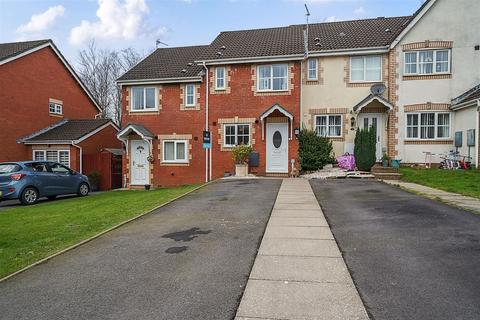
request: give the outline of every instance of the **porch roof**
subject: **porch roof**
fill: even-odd
[[[277,103],[275,104],[264,112],[260,117],[261,122],[262,121],[267,117],[273,113],[274,111],[278,111],[287,117],[291,120],[293,120],[293,115]]]
[[[393,105],[387,100],[381,96],[379,95],[370,94],[356,105],[353,107],[353,111],[357,113],[358,113],[365,107],[372,102],[376,100],[377,101],[384,105],[384,106],[390,110],[394,109],[393,108]]]
[[[117,134],[117,138],[121,140],[126,140],[129,134],[133,132],[137,134],[144,140],[151,140],[154,138],[154,134],[144,126],[140,124],[130,123],[132,124],[129,124]]]

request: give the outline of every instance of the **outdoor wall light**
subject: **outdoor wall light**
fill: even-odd
[[[355,127],[356,121],[355,117],[352,116],[350,120],[350,122],[351,130],[355,130]]]
[[[294,134],[297,139],[299,138],[300,133],[300,129],[299,128],[295,128],[294,130]]]

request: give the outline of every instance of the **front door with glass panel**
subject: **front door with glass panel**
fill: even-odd
[[[147,159],[149,154],[149,146],[148,142],[141,140],[130,140],[131,150],[131,185],[145,185],[149,184],[149,163]]]
[[[267,155],[266,156],[266,171],[269,173],[288,173],[288,123],[267,123],[266,130],[267,147],[266,148]]]
[[[382,141],[383,125],[382,118],[383,120],[382,114],[366,113],[358,115],[358,126],[363,129],[367,128],[372,127],[376,129],[376,159],[379,160],[382,158]]]

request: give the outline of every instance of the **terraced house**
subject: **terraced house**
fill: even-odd
[[[425,152],[438,154],[454,148],[453,136],[457,130],[475,142],[467,148],[478,160],[478,100],[475,93],[480,81],[479,39],[473,26],[480,27],[475,15],[480,4],[472,0],[462,0],[454,3],[462,12],[461,18],[449,17],[453,4],[447,0],[426,1],[412,16],[373,19],[223,32],[209,45],[201,46],[158,49],[117,80],[123,91],[123,129],[118,136],[125,144],[124,171],[125,184],[132,187],[148,184],[156,186],[199,182],[233,173],[232,147],[237,144],[251,144],[258,155],[250,166],[250,172],[259,175],[288,175],[298,164],[298,131],[303,128],[313,129],[332,140],[336,156],[353,151],[355,133],[358,128],[373,126],[377,128],[377,159],[386,153],[405,162],[424,162]],[[212,149],[207,150],[202,148],[204,131],[211,132]],[[464,33],[464,24],[472,25],[471,32]],[[467,116],[454,116],[461,109]]]

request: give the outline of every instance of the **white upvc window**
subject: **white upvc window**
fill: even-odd
[[[216,67],[215,70],[215,89],[218,90],[225,90],[226,86],[225,75],[225,67]]]
[[[449,139],[451,136],[450,130],[451,114],[444,112],[420,112],[416,113],[406,113],[406,138],[409,140],[422,140],[445,139]]]
[[[186,84],[185,87],[184,99],[185,101],[185,106],[191,107],[195,106],[195,85],[193,84]]]
[[[325,137],[342,137],[342,115],[316,115],[315,118],[315,128],[317,135]]]
[[[317,59],[313,58],[309,59],[308,58],[307,67],[308,65],[307,76],[307,80],[317,80],[318,78],[318,72]]]
[[[356,56],[350,58],[350,82],[377,82],[382,81],[382,56],[372,55],[370,56]]]
[[[250,145],[250,124],[224,124],[224,130],[223,145],[226,147],[232,147],[236,145]]]
[[[288,91],[288,64],[274,64],[272,65],[264,65],[258,66],[257,71],[257,91]]]
[[[163,162],[170,163],[188,163],[188,140],[163,140]]]
[[[38,161],[50,161],[57,162],[68,167],[70,167],[70,151],[68,150],[33,150],[33,160]]]
[[[451,49],[433,49],[429,50],[423,50],[404,52],[404,75],[418,75],[441,74],[446,74],[450,73]]]
[[[63,109],[62,104],[57,103],[53,102],[49,102],[49,113],[54,114],[59,114],[59,115],[63,114]]]
[[[150,111],[154,111],[158,110],[158,106],[157,91],[155,87],[131,87],[131,104],[132,106],[131,111],[135,112]]]

